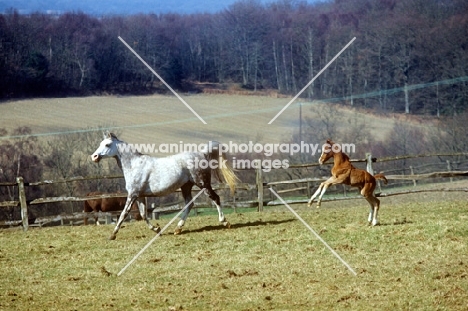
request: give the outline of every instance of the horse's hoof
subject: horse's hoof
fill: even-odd
[[[159,224],[157,227],[153,227],[152,230],[156,233],[160,233],[161,231],[161,227],[160,229]]]
[[[116,239],[116,235],[114,234],[112,234],[109,238],[109,240],[115,240]]]
[[[182,230],[182,228],[178,227],[177,227],[174,232],[174,235],[178,235],[181,234]]]
[[[224,226],[229,229],[231,228],[231,224],[230,223],[226,221],[226,222],[223,223]]]

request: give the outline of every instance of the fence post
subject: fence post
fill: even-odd
[[[261,165],[260,167],[256,169],[256,180],[258,195],[258,206],[257,211],[259,212],[263,211],[263,183],[262,170]]]
[[[311,193],[311,186],[312,186],[310,181],[307,181],[307,198],[310,198],[312,194]]]
[[[372,154],[370,153],[366,153],[366,169],[369,174],[374,175],[374,173],[372,165]],[[377,180],[377,185],[380,192],[381,190],[381,186],[379,180]]]
[[[410,166],[410,171],[411,175],[414,175],[414,171],[413,166]],[[413,186],[416,187],[417,185],[417,180],[413,180]]]
[[[151,205],[152,211],[151,215],[152,213],[152,220],[158,220],[160,216],[160,213],[156,211],[155,203],[152,203]]]
[[[370,153],[366,153],[366,168],[367,172],[371,174],[372,175],[374,175],[374,173],[372,165],[372,154]]]
[[[452,171],[452,168],[450,160],[446,160],[447,164],[447,168],[449,172]],[[453,178],[451,176],[450,178],[450,182],[453,182]]]
[[[29,226],[28,217],[28,209],[26,199],[24,184],[24,181],[22,177],[17,177],[18,188],[19,194],[19,198],[21,209],[21,213],[23,228],[24,231],[27,231]]]

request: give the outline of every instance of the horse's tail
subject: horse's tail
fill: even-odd
[[[210,159],[218,160],[218,164],[215,172],[217,179],[221,182],[220,174],[223,176],[224,180],[229,186],[231,191],[231,195],[233,195],[235,191],[236,185],[240,180],[235,174],[233,168],[229,164],[226,158],[224,153],[220,153],[219,148],[220,142],[210,141],[208,147],[208,154]]]
[[[377,179],[383,180],[385,185],[386,183],[387,185],[388,181],[384,175],[385,174],[380,173],[373,176]]]

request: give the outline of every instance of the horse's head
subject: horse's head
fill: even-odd
[[[118,153],[118,149],[117,144],[119,141],[115,134],[111,133],[104,134],[104,138],[101,142],[99,146],[96,150],[91,156],[91,160],[96,163],[100,161],[102,159],[100,158],[112,157],[116,156]]]
[[[334,142],[329,139],[328,139],[324,145],[323,143],[322,149],[322,153],[320,158],[319,159],[319,164],[323,164],[331,158],[333,157],[334,152],[332,151],[332,147],[334,144]]]

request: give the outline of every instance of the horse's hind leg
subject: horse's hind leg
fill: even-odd
[[[192,207],[194,206],[193,201],[184,211],[182,214],[181,218],[179,221],[174,233],[176,235],[180,234],[182,231],[182,227],[183,227]],[[191,190],[194,184],[190,183],[186,183],[188,184],[184,184],[181,188],[182,194],[184,198],[186,206],[189,204],[192,199]]]
[[[219,222],[223,224],[225,227],[230,228],[231,225],[230,224],[226,219],[223,213],[220,201],[220,198],[216,193],[211,187],[210,185],[206,187],[205,190],[206,193],[209,197],[215,204],[216,205],[219,217]]]
[[[124,208],[120,215],[113,232],[109,238],[110,240],[114,240],[116,239],[116,235],[118,232],[123,222],[127,216],[129,212],[131,207],[137,198],[137,196],[130,196],[130,194],[127,198],[127,200]]]
[[[136,201],[136,203],[138,206],[140,214],[143,220],[145,220],[148,227],[150,229],[157,233],[159,233],[161,230],[159,225],[158,223],[156,227],[154,226],[153,226],[147,216],[146,211],[146,207],[143,203]]]

